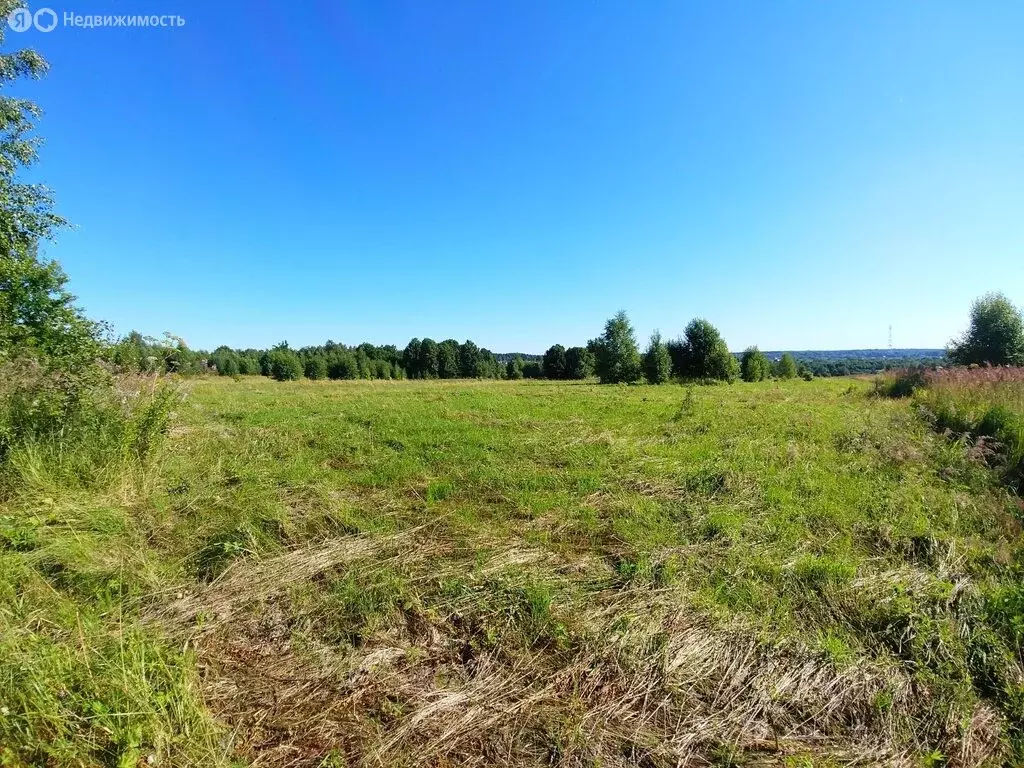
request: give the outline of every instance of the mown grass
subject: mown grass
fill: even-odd
[[[295,382],[196,380],[157,463],[135,472],[140,482],[63,491],[37,463],[39,481],[3,501],[3,651],[1,740],[9,764],[133,764],[150,756],[164,764],[391,765],[657,765],[758,762],[997,765],[1023,759],[1021,547],[1017,502],[982,461],[931,431],[907,401],[872,398],[866,381],[816,380],[706,387],[621,387],[545,382]]]

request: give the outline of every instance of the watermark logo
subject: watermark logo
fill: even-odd
[[[66,10],[60,18],[57,12],[47,7],[38,9],[34,14],[27,8],[23,7],[11,11],[7,17],[7,23],[10,29],[16,32],[25,32],[33,28],[41,32],[51,32],[62,22],[65,27],[79,28],[120,27],[130,28],[149,27],[171,28],[184,26],[185,18],[176,14],[164,15],[117,15],[77,14]]]
[[[27,8],[22,7],[11,11],[7,17],[8,26],[15,32],[24,32],[34,28],[41,32],[50,32],[58,26],[58,15],[52,8],[42,8],[33,13]]]
[[[25,32],[33,26],[33,14],[26,8],[18,8],[13,10],[9,13],[7,19],[8,25],[14,32]]]
[[[41,8],[35,12],[33,19],[34,25],[39,32],[49,32],[56,28],[58,24],[58,20],[56,12],[52,9],[48,8]]]

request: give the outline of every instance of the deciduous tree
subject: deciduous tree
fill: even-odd
[[[951,342],[947,354],[952,362],[962,365],[978,364],[1005,365],[1024,365],[1024,319],[1020,310],[1002,293],[989,293],[976,300],[971,309],[969,327],[962,337]]]
[[[625,312],[621,311],[606,322],[604,333],[594,343],[597,373],[601,383],[625,383],[637,381],[641,375],[641,362],[633,328]]]

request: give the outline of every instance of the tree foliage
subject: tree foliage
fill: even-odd
[[[460,374],[460,354],[459,343],[453,339],[449,339],[442,342],[438,345],[438,369],[437,374],[439,378],[446,379],[458,378]]]
[[[601,383],[628,383],[637,381],[641,375],[641,361],[634,330],[625,312],[621,311],[606,322],[604,334],[592,343],[592,347],[595,351],[596,371]]]
[[[655,331],[652,335],[643,360],[644,374],[649,384],[661,384],[666,382],[670,379],[672,365],[668,350],[662,340],[660,332]]]
[[[517,356],[507,362],[506,367],[506,378],[510,380],[519,380],[524,378],[523,367],[523,361],[521,357]]]
[[[304,374],[307,379],[314,380],[320,380],[328,378],[328,370],[327,361],[324,356],[319,355],[307,357],[303,362]]]
[[[553,344],[545,353],[543,359],[543,374],[546,378],[559,380],[567,378],[567,368],[565,348],[560,344]]]
[[[794,356],[790,352],[785,352],[774,366],[774,372],[775,376],[781,379],[791,379],[796,377],[798,373],[798,366]]]
[[[764,380],[771,376],[771,363],[766,355],[759,350],[757,346],[753,346],[746,349],[743,354],[741,360],[741,375],[744,381],[751,382],[756,382]]]
[[[971,309],[969,327],[962,337],[951,342],[947,354],[952,362],[962,365],[978,364],[1005,365],[1024,365],[1024,319],[1020,310],[1002,293],[988,293],[975,301]]]
[[[418,370],[418,378],[437,378],[439,371],[439,352],[437,343],[429,338],[424,338],[420,343],[419,349]]]
[[[283,343],[271,351],[269,356],[271,375],[276,381],[291,381],[301,379],[304,374],[303,365],[298,355]]]
[[[0,93],[0,361],[20,356],[30,356],[51,366],[67,370],[76,369],[92,363],[99,351],[99,326],[85,318],[67,289],[67,277],[58,263],[40,258],[39,243],[52,239],[56,231],[66,226],[65,220],[56,214],[50,191],[45,186],[23,182],[23,172],[36,162],[42,140],[35,132],[35,122],[42,114],[37,105],[29,100]],[[47,63],[34,50],[0,54],[0,88],[6,88],[24,78],[37,79],[47,72]],[[20,4],[6,0],[0,3],[0,20]],[[0,35],[1,42],[8,25],[1,24]]]
[[[566,378],[574,380],[582,380],[588,378],[594,373],[595,361],[593,353],[587,348],[577,346],[568,348],[565,353],[565,358]]]
[[[735,357],[729,352],[728,347],[715,326],[705,319],[697,318],[690,322],[685,330],[684,339],[674,344],[676,373],[686,379],[702,379],[734,381],[739,374],[739,365]]]

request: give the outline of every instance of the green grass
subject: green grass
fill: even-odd
[[[816,380],[688,388],[529,382],[288,382],[222,379],[194,381],[161,456],[132,482],[65,491],[45,460],[23,470],[36,480],[0,506],[0,743],[0,764],[133,765],[151,755],[162,764],[352,765],[356,764],[671,765],[694,755],[719,763],[842,764],[855,760],[922,765],[939,753],[973,766],[1022,760],[1024,599],[1017,504],[986,466],[929,429],[908,401],[872,398],[866,381]]]

